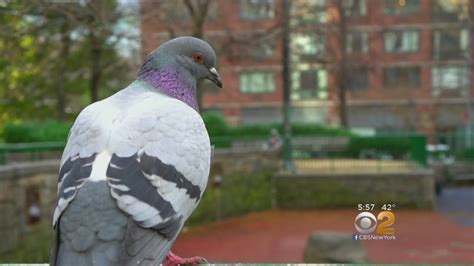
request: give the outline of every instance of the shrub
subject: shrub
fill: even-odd
[[[474,160],[474,148],[467,148],[469,149],[465,149],[459,152],[457,158],[463,160]]]
[[[411,145],[410,138],[405,136],[373,136],[371,137],[352,137],[348,148],[346,152],[348,156],[354,157],[358,157],[362,151],[370,150],[374,150],[378,153],[387,153],[397,158],[401,158],[406,155],[410,152]]]
[[[249,141],[268,138],[272,129],[277,129],[280,134],[283,135],[283,125],[275,123],[274,124],[256,125],[250,125],[231,127],[227,126],[224,118],[221,114],[214,112],[205,112],[202,116],[211,139],[211,143],[218,148],[230,147],[233,141],[238,141],[247,140]],[[292,124],[292,132],[294,136],[351,136],[351,134],[348,130],[336,128],[331,128],[319,125],[307,124]]]
[[[312,135],[317,136],[352,136],[352,135],[349,130],[341,128],[333,128],[320,125],[304,124],[295,124],[293,125],[292,126],[292,133],[296,136]]]
[[[281,126],[276,124],[271,124],[267,125],[251,125],[234,127],[230,127],[228,131],[230,136],[254,136],[267,137],[270,135],[270,131],[274,128],[275,128],[281,133],[283,132]]]
[[[318,136],[350,136],[351,134],[348,130],[337,128],[332,128],[319,125],[311,124],[292,124],[292,134],[295,136],[303,136],[307,135]],[[256,136],[269,137],[271,129],[277,129],[280,134],[284,133],[283,124],[269,124],[267,125],[254,125],[234,127],[229,127],[229,135],[236,136],[246,135],[249,136]]]
[[[69,123],[62,123],[52,120],[46,120],[44,121],[13,122],[11,122],[6,124],[3,129],[3,135],[5,142],[9,143],[40,142],[58,141],[64,142],[66,141],[71,124]]]
[[[228,132],[227,133],[228,128],[226,124],[225,119],[221,114],[214,112],[205,112],[201,115],[208,131],[209,135],[214,136],[222,135],[226,135]]]
[[[206,125],[207,130],[211,136],[262,136],[267,137],[272,129],[276,128],[281,135],[284,131],[282,123],[278,123],[259,125],[247,125],[232,127],[227,126],[224,116],[220,113],[209,111],[202,114],[203,119]],[[348,130],[339,128],[332,128],[320,125],[310,124],[294,123],[292,126],[292,133],[295,135],[308,135],[331,136],[337,135],[338,136],[350,136],[351,134]]]

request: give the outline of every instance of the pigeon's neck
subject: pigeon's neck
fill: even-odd
[[[177,67],[168,67],[168,68],[153,70],[142,74],[139,78],[152,86],[156,89],[165,94],[180,100],[199,112],[199,108],[197,98],[197,85],[195,79],[190,76],[191,75],[182,70]]]

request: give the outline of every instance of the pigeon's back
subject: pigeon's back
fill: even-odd
[[[164,95],[149,87],[143,82],[134,82],[131,86],[104,100],[88,107],[80,114],[71,130],[61,163],[58,188],[58,199],[53,221],[57,233],[56,244],[52,249],[51,265],[156,265],[163,261],[187,219],[197,205],[206,187],[210,164],[211,150],[208,136],[203,121],[196,111],[180,101]]]

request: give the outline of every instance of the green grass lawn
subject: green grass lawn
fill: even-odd
[[[53,233],[52,227],[49,223],[45,222],[40,224],[29,227],[27,230],[22,236],[16,248],[13,250],[6,253],[0,254],[0,263],[46,263],[49,261],[49,257]]]

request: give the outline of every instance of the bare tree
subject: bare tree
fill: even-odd
[[[103,73],[102,68],[104,67],[103,56],[105,43],[113,33],[113,27],[122,15],[117,8],[117,2],[113,0],[105,0],[101,1],[88,1],[83,16],[79,19],[83,20],[86,26],[90,52],[90,78],[89,76],[90,101],[94,102],[98,100],[99,86]]]
[[[49,10],[54,10],[57,17],[58,15],[66,28],[72,24],[74,28],[67,30],[63,29],[63,35],[61,36],[62,50],[63,55],[67,54],[69,48],[66,47],[69,42],[70,35],[73,30],[87,41],[87,45],[89,50],[89,90],[90,102],[96,102],[99,98],[99,91],[102,78],[106,68],[114,64],[116,62],[108,62],[104,55],[108,48],[112,47],[123,38],[133,38],[135,37],[116,32],[116,26],[119,21],[125,17],[132,15],[123,11],[123,7],[119,7],[117,0],[101,0],[97,1],[90,0],[82,2],[76,2],[56,3],[48,4]]]
[[[215,0],[187,0],[165,1],[158,1],[158,4],[153,12],[142,11],[142,16],[146,16],[141,21],[146,20],[153,16],[157,17],[160,24],[168,33],[169,39],[176,37],[176,32],[182,33],[185,32],[197,38],[204,38],[204,27],[207,20],[209,19],[210,11]],[[203,89],[197,89],[198,96],[198,104],[201,109],[202,106]]]
[[[349,81],[348,70],[347,43],[347,20],[345,12],[342,3],[343,0],[336,0],[334,3],[334,7],[336,19],[335,22],[336,36],[337,40],[338,38],[337,45],[332,48],[337,50],[333,53],[336,55],[334,58],[336,88],[338,99],[339,107],[339,111],[340,125],[346,129],[349,125],[347,114],[347,100],[346,96],[347,84]]]
[[[184,0],[184,3],[187,9],[188,13],[192,19],[192,36],[199,38],[202,38],[204,33],[204,24],[208,17],[211,0],[193,0],[195,1],[188,0]]]
[[[64,121],[66,118],[66,109],[65,111],[66,103],[65,83],[66,79],[65,74],[64,68],[65,70],[65,64],[66,60],[65,59],[69,57],[70,50],[71,46],[70,31],[70,25],[63,19],[60,31],[60,58],[63,60],[58,60],[58,67],[59,71],[57,73],[56,89],[57,101],[57,117],[59,121]]]
[[[59,44],[59,51],[53,60],[57,63],[56,64],[53,70],[55,74],[54,84],[56,95],[56,109],[57,119],[63,122],[66,118],[66,97],[65,84],[67,80],[65,68],[67,59],[69,56],[72,43],[70,35],[76,25],[71,22],[63,11],[76,3],[68,3],[69,7],[65,7],[65,3],[45,2],[41,2],[38,6],[39,15],[43,17],[46,21],[46,25],[44,27],[46,31],[53,32],[58,36]]]
[[[107,49],[113,46],[123,38],[133,38],[133,36],[129,36],[122,33],[118,33],[115,28],[118,22],[125,17],[130,15],[119,6],[117,0],[88,0],[83,2],[81,1],[62,2],[48,1],[42,1],[38,2],[39,15],[50,21],[50,24],[59,25],[59,30],[57,30],[60,45],[59,49],[57,81],[56,88],[58,99],[58,117],[61,121],[64,117],[65,100],[64,85],[65,79],[64,75],[65,61],[71,49],[71,35],[73,32],[78,36],[80,40],[86,40],[87,45],[89,52],[89,72],[88,76],[89,80],[89,90],[90,102],[96,102],[99,98],[99,91],[102,78],[106,68],[116,62],[108,62],[104,55]]]

